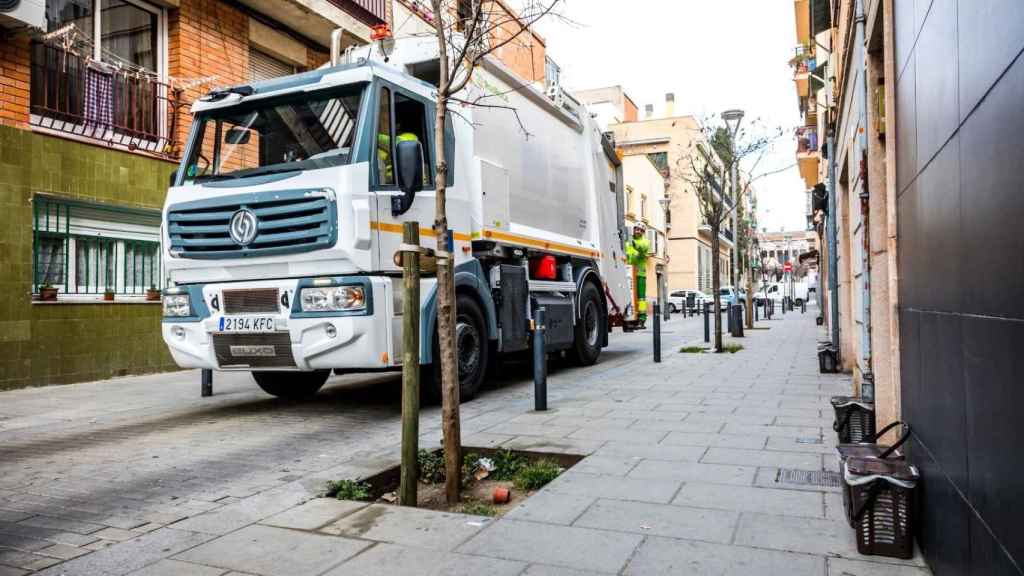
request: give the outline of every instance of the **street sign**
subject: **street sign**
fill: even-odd
[[[786,273],[792,272],[793,267],[791,262],[786,262],[784,265],[784,272],[788,272]]]

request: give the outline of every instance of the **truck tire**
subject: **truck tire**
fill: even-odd
[[[601,352],[601,336],[600,331],[605,324],[603,308],[600,299],[601,295],[595,284],[586,281],[579,295],[580,309],[580,316],[575,328],[574,346],[569,350],[571,360],[578,366],[590,366],[596,362]]]
[[[258,371],[252,372],[252,376],[260,388],[268,394],[285,399],[302,399],[314,396],[326,382],[332,370],[317,370],[310,372],[266,371]]]
[[[488,372],[488,367],[491,362],[491,348],[487,332],[487,327],[482,309],[475,299],[467,295],[456,294],[456,359],[459,371],[460,402],[469,401],[476,396]],[[442,400],[442,384],[439,339],[435,330],[433,348],[434,362],[421,373],[421,391],[426,401],[435,402]]]
[[[668,306],[670,314],[676,314],[680,311],[674,303],[669,303]]]

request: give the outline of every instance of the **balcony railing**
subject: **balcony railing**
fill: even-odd
[[[143,150],[160,156],[174,156],[177,152],[175,140],[179,91],[148,74],[103,66],[65,48],[42,43],[33,43],[31,55],[31,124],[88,139],[125,147],[130,150]]]
[[[794,49],[794,55],[789,62],[790,66],[793,67],[796,74],[803,74],[814,70],[816,66],[814,52],[809,46],[799,45]]]
[[[330,0],[330,2],[349,13],[356,18],[366,24],[371,26],[387,22],[387,17],[386,6],[387,0]]]
[[[798,153],[810,153],[818,151],[819,146],[817,130],[813,127],[801,127],[796,130],[798,149]]]

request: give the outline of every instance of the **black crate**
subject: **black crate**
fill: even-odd
[[[915,528],[915,490],[920,477],[917,469],[901,461],[851,457],[844,465],[844,480],[851,495],[858,552],[865,555],[877,555],[910,560],[913,555],[913,536]]]
[[[838,443],[842,444],[872,442],[875,436],[875,415],[874,404],[862,401],[859,397],[852,397],[838,396],[832,397],[831,402],[834,409],[835,417],[833,428],[838,436]]]
[[[890,424],[878,432],[870,442],[861,443],[837,444],[837,450],[839,457],[839,474],[843,475],[846,461],[851,458],[865,458],[886,459],[896,461],[904,461],[904,455],[899,450],[909,437],[911,428],[897,421]],[[852,503],[853,495],[849,485],[844,484],[843,491],[843,500],[845,516],[849,525],[853,527],[855,522],[854,515],[855,509]],[[890,446],[875,443],[877,439],[896,426],[901,426],[902,433],[897,442]]]

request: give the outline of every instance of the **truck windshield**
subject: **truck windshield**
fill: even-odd
[[[184,172],[186,182],[239,178],[276,173],[323,168],[347,164],[352,160],[358,119],[365,85],[361,84],[312,94],[306,93],[250,103],[200,114],[196,121],[199,125]]]

